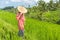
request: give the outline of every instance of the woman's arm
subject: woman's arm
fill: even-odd
[[[16,16],[16,18],[18,21],[21,16],[21,13],[17,13]]]

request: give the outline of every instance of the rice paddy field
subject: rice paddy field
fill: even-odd
[[[60,40],[60,25],[55,24],[46,22],[33,19],[26,17],[25,25],[25,29],[24,33],[25,31],[25,36],[26,36],[25,40]],[[18,31],[18,23],[16,19],[16,14],[12,13],[6,11],[0,10],[0,40],[22,40],[22,38],[17,35]]]

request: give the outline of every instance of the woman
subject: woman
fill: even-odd
[[[18,14],[17,12],[16,18],[18,22],[18,26],[19,30],[18,35],[23,37],[24,35],[24,23],[25,19],[24,14],[27,13],[27,9],[21,6],[18,6],[17,8],[18,10]]]

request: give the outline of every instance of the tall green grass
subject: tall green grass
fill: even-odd
[[[25,26],[25,33],[26,39],[24,40],[60,40],[60,25],[55,24],[46,22],[33,19],[27,17],[26,19]],[[16,18],[15,19],[16,15],[17,14],[15,14],[5,11],[0,10],[0,40],[22,40],[20,36],[19,38],[17,34],[18,32],[18,26],[17,23],[18,25]]]

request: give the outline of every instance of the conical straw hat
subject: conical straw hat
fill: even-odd
[[[23,13],[27,13],[27,9],[25,7],[19,6],[17,8],[19,12]]]

